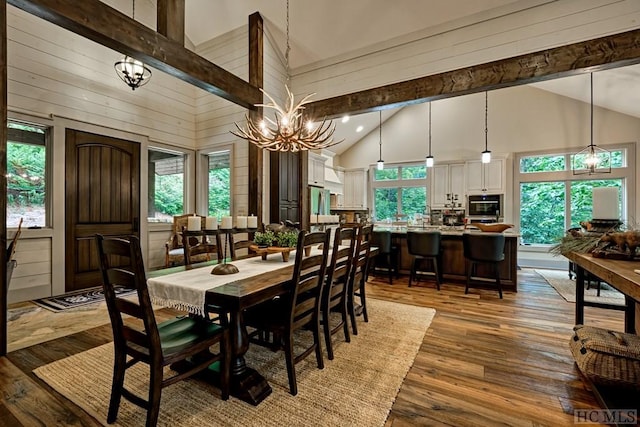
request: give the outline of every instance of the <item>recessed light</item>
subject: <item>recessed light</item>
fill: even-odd
[[[349,121],[350,117],[348,115],[344,115],[346,116],[343,116],[341,121],[343,122],[341,123],[347,123]]]
[[[358,132],[358,133],[362,131],[363,130],[363,126],[361,125],[357,127],[356,132]]]

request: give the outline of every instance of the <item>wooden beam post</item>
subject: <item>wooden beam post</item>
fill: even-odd
[[[258,11],[249,16],[249,83],[257,87],[263,87],[264,71],[264,47],[263,43],[264,35],[264,30],[263,19]],[[248,146],[248,164],[249,168],[248,191],[249,196],[248,204],[249,214],[255,214],[258,218],[258,226],[263,223],[263,218],[262,214],[263,204],[262,194],[263,190],[263,150],[254,144],[247,142]],[[257,109],[249,111],[250,118],[257,121],[261,120],[263,116],[263,107],[258,107]]]
[[[52,23],[109,48],[135,58],[157,69],[246,108],[253,109],[254,105],[261,102],[262,96],[258,88],[187,49],[182,45],[143,25],[98,0],[6,0],[12,5]]]
[[[635,30],[522,55],[388,85],[312,102],[306,105],[305,115],[314,119],[334,118],[347,113],[353,114],[374,111],[383,108],[392,108],[490,90],[525,84],[582,73],[601,70],[640,63],[640,29]]]
[[[185,0],[158,0],[157,7],[157,32],[174,41],[184,46],[185,28]]]

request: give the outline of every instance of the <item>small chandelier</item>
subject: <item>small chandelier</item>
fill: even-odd
[[[593,98],[593,73],[590,73],[590,144],[585,148],[572,156],[572,169],[573,175],[578,175],[587,174],[589,175],[601,173],[611,173],[611,153],[607,150],[599,147],[593,143],[594,123],[593,113],[594,109]]]
[[[425,160],[426,166],[427,168],[433,167],[434,163],[434,158],[431,153],[431,102],[429,102],[429,111],[428,120],[429,124],[428,143],[429,148],[428,155]]]
[[[140,61],[126,55],[122,60],[115,62],[114,67],[118,76],[133,90],[146,84],[150,79],[152,75],[151,70]],[[132,15],[132,19],[135,20],[135,0],[133,0]]]
[[[379,114],[380,118],[379,133],[379,159],[377,162],[377,170],[383,170],[384,168],[384,162],[382,158],[382,134],[381,130],[382,122],[382,111],[380,110]]]
[[[275,110],[274,119],[266,118],[257,123],[250,118],[248,114],[245,114],[246,126],[242,127],[236,123],[234,123],[238,131],[230,131],[233,135],[246,140],[260,147],[270,151],[297,152],[303,150],[312,150],[328,148],[343,141],[333,141],[335,126],[332,121],[324,119],[319,126],[315,127],[311,121],[304,122],[303,116],[304,105],[310,103],[309,98],[316,94],[309,94],[296,104],[287,84],[285,84],[288,100],[285,108],[281,107],[272,97],[261,88],[261,92],[271,101],[267,104],[257,104],[256,107],[263,107]],[[289,37],[289,1],[287,0],[286,19],[286,48],[285,55],[287,82],[290,80],[289,59],[290,46]]]
[[[491,152],[488,148],[488,93],[486,90],[485,95],[485,150],[481,154],[481,159],[482,163],[490,163],[491,159]]]

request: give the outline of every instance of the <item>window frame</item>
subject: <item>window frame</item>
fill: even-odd
[[[409,162],[385,163],[384,168],[398,168],[398,179],[376,180],[375,175],[377,169],[377,165],[370,165],[369,172],[369,200],[371,200],[371,217],[375,218],[378,223],[381,219],[377,218],[375,207],[375,190],[379,188],[398,188],[397,207],[397,214],[404,214],[402,203],[402,188],[424,188],[426,204],[425,209],[429,206],[430,173],[424,162],[420,161],[411,161]],[[402,179],[402,169],[405,167],[415,167],[417,166],[424,166],[426,170],[425,173],[425,178],[411,179]]]
[[[513,192],[514,220],[517,230],[520,231],[521,211],[521,184],[525,183],[548,182],[565,182],[565,230],[571,226],[571,186],[566,184],[579,181],[622,179],[621,194],[622,204],[621,221],[625,222],[635,218],[635,205],[633,201],[636,190],[635,176],[636,172],[636,143],[626,143],[599,145],[610,151],[624,150],[624,167],[611,167],[611,173],[590,175],[586,174],[574,175],[571,169],[572,161],[572,155],[580,151],[580,147],[546,150],[542,150],[514,153],[514,162],[513,173],[514,181]],[[545,172],[520,172],[520,160],[525,157],[548,156],[556,156],[565,155],[565,170]],[[535,248],[548,248],[554,244],[527,244],[526,247]]]
[[[45,212],[43,225],[37,225],[37,227],[51,229],[53,222],[53,152],[53,136],[54,132],[53,121],[42,118],[36,118],[19,114],[12,114],[10,111],[7,118],[7,128],[11,122],[43,129],[44,131],[45,162],[44,169],[44,177],[45,181],[44,190],[44,206]],[[10,226],[5,222],[7,230],[17,230],[18,226]],[[5,200],[7,197],[8,186],[5,190]],[[23,224],[23,228],[27,228],[28,224]],[[10,142],[7,137],[7,144]],[[8,199],[7,201],[7,210],[8,208]]]
[[[174,154],[179,154],[184,155],[183,188],[183,214],[190,213],[192,204],[190,195],[191,193],[190,188],[192,188],[191,180],[192,173],[191,158],[192,160],[194,151],[170,145],[152,141],[150,141],[147,150],[147,154],[151,151],[156,151]],[[149,217],[148,213],[149,207],[147,207],[147,224],[169,224],[173,221],[149,221]],[[148,169],[148,154],[147,156],[147,171]],[[149,191],[147,187],[147,193]]]
[[[197,212],[203,212],[208,216],[208,195],[209,189],[208,187],[209,155],[216,152],[229,151],[230,183],[230,201],[229,205],[231,214],[233,217],[234,207],[235,180],[234,165],[235,144],[231,143],[226,143],[208,147],[197,151],[198,182],[202,183],[197,192]]]

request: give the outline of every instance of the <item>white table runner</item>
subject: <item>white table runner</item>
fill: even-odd
[[[215,265],[188,270],[148,279],[147,283],[152,302],[165,307],[173,308],[204,316],[205,312],[205,300],[207,290],[232,282],[252,277],[264,273],[281,269],[294,264],[295,260],[295,250],[290,253],[289,262],[283,262],[281,254],[270,254],[265,261],[259,256],[231,262],[239,269],[238,273],[227,275],[214,275],[210,273]],[[321,254],[320,250],[313,248],[311,255]]]

